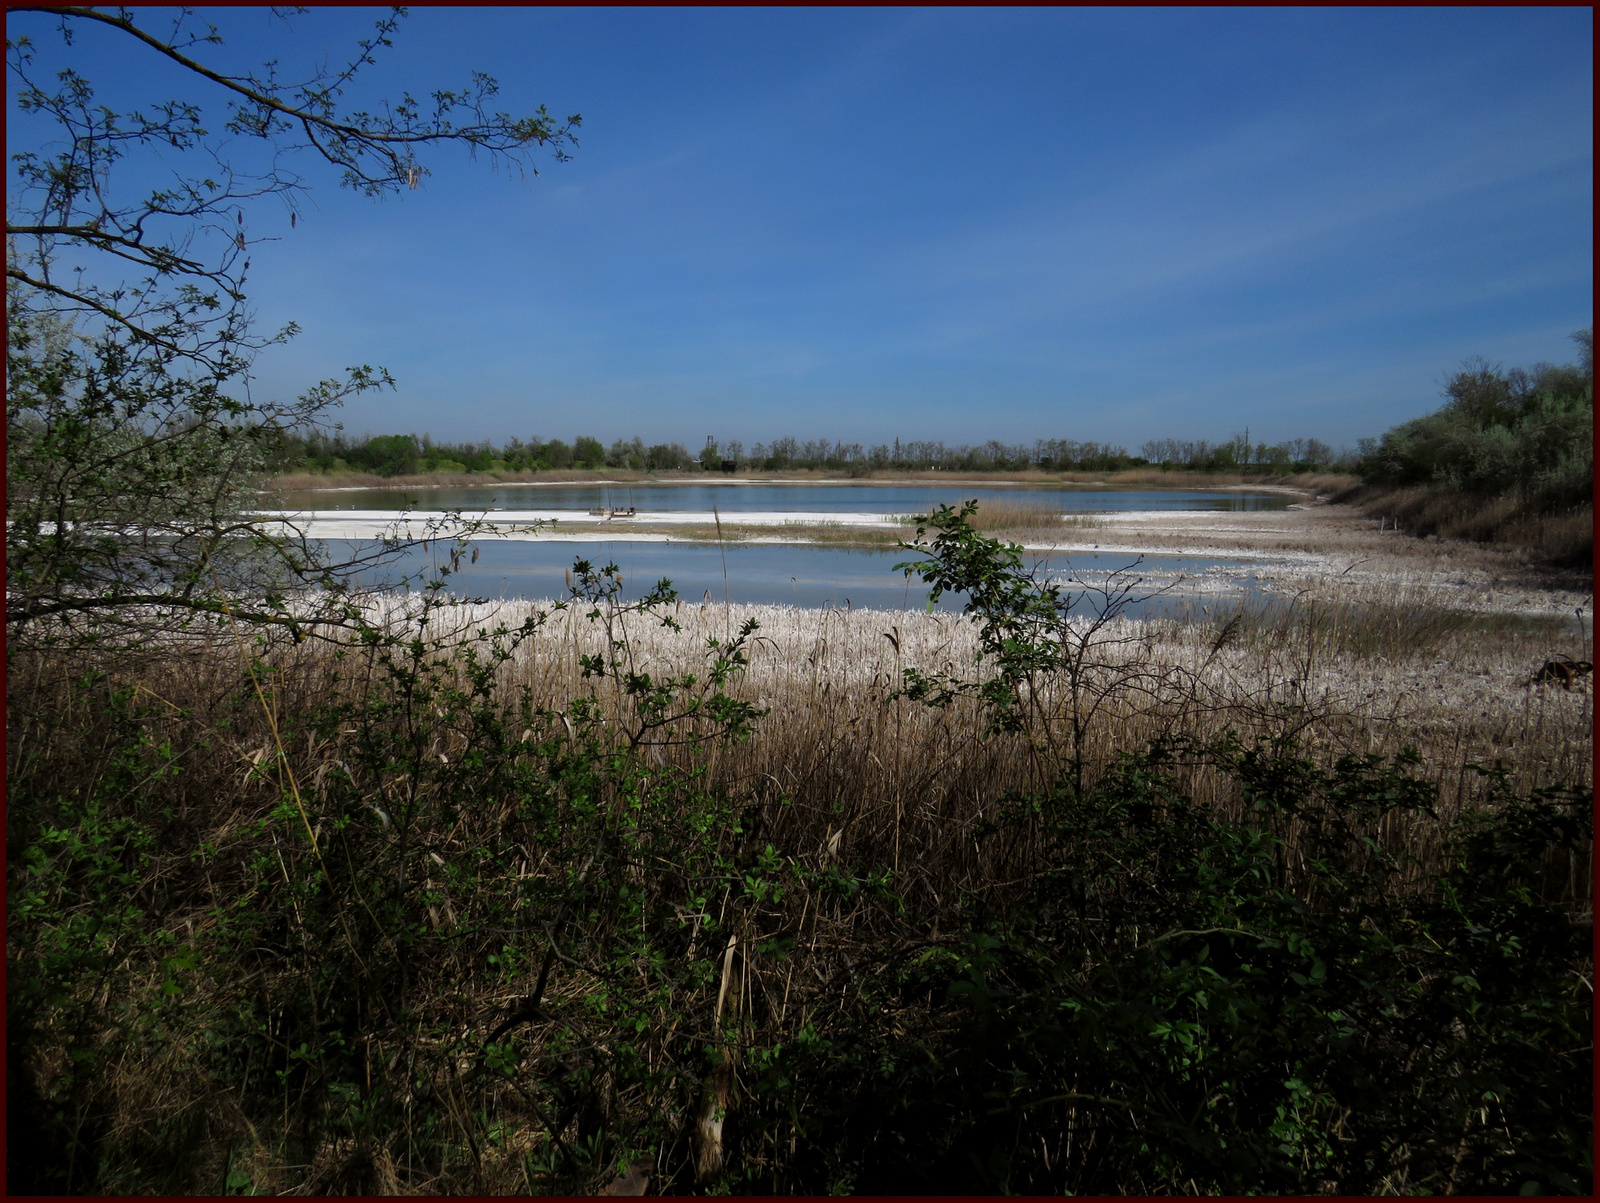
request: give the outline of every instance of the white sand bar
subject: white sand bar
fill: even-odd
[[[741,511],[720,514],[709,511],[639,511],[627,516],[612,517],[573,510],[519,510],[463,511],[457,516],[443,511],[413,511],[403,515],[383,510],[330,510],[322,511],[259,511],[264,516],[283,519],[311,538],[369,539],[397,534],[403,537],[421,537],[424,533],[453,529],[458,519],[487,523],[499,538],[548,539],[569,533],[562,528],[579,527],[585,532],[577,537],[585,539],[654,539],[660,537],[628,531],[635,526],[714,526],[719,520],[724,527],[798,527],[824,526],[866,529],[895,529],[903,526],[897,514],[859,512]]]
[[[804,531],[815,527],[902,531],[909,540],[914,532],[899,515],[887,513],[822,511],[738,511],[716,514],[709,511],[639,511],[628,517],[612,517],[571,510],[498,510],[460,513],[459,518],[487,524],[479,537],[550,542],[703,542],[704,535],[674,535],[658,530],[663,526],[710,528],[719,520],[724,528],[764,528],[774,533],[741,540],[747,543],[811,543]],[[280,518],[310,539],[448,538],[461,527],[457,516],[443,511],[414,511],[404,515],[382,510],[329,510],[321,511],[260,511],[264,516]],[[1174,517],[1199,517],[1170,511],[1135,511],[1092,515],[1098,523],[1112,518],[1127,526],[1124,532],[1064,529],[1060,538],[1047,541],[1024,539],[1022,544],[1028,551],[1099,552],[1110,555],[1149,555],[1153,549],[1138,538],[1140,520],[1156,524]],[[1325,563],[1325,559],[1310,552],[1223,545],[1161,550],[1158,554],[1247,561]],[[1194,534],[1216,529],[1197,525],[1189,528]]]
[[[1065,526],[1058,537],[1040,541],[1034,531],[1021,540],[1030,552],[1213,560],[1193,572],[1183,591],[1228,591],[1226,580],[1246,562],[1257,586],[1288,597],[1311,591],[1425,594],[1431,604],[1482,612],[1555,615],[1592,612],[1592,589],[1585,580],[1550,580],[1506,549],[1421,539],[1387,529],[1348,506],[1314,504],[1273,511],[1197,511],[1155,510],[1085,513],[1086,524]],[[304,536],[318,539],[449,538],[463,517],[487,523],[486,538],[557,542],[702,543],[719,516],[724,529],[743,528],[742,544],[809,544],[817,527],[895,531],[908,540],[914,532],[897,514],[868,512],[751,511],[647,511],[616,518],[569,509],[530,509],[464,512],[416,511],[403,517],[391,510],[262,510],[263,517],[284,519]],[[1154,578],[1173,575],[1144,568]]]

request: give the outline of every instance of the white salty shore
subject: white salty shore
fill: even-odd
[[[1564,578],[1531,567],[1506,550],[1452,541],[1424,540],[1388,529],[1350,507],[1309,502],[1282,510],[1232,511],[1143,510],[1071,515],[1077,524],[1062,527],[1060,538],[1040,539],[1035,531],[1021,532],[1015,537],[1028,551],[1109,556],[1181,557],[1207,561],[1181,587],[1184,592],[1221,593],[1238,588],[1237,578],[1247,573],[1257,587],[1284,596],[1307,590],[1367,592],[1392,586],[1427,598],[1432,604],[1487,613],[1553,615],[1592,611],[1592,591],[1570,573]],[[448,538],[462,518],[487,523],[485,538],[553,542],[707,543],[718,522],[745,544],[839,545],[854,531],[911,533],[902,515],[881,512],[769,511],[643,511],[617,519],[576,510],[531,509],[454,514],[442,511],[412,512],[399,521],[392,510],[266,511],[311,539]],[[1146,569],[1145,576],[1175,578],[1178,571]]]

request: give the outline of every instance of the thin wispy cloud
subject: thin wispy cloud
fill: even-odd
[[[763,439],[778,433],[858,439],[1221,436],[1244,424],[1346,444],[1436,405],[1438,377],[1470,353],[1512,362],[1567,358],[1566,334],[1592,320],[1592,15],[1571,9],[1190,11],[724,10],[418,11],[397,38],[395,76],[414,88],[480,68],[501,77],[509,101],[585,112],[579,155],[524,184],[443,160],[424,189],[378,207],[323,187],[308,221],[260,256],[253,283],[264,319],[298,320],[308,333],[261,364],[261,387],[287,390],[351,362],[384,362],[402,383],[398,395],[353,404],[348,424],[378,431],[451,427],[463,438],[526,434]],[[324,35],[358,27],[341,9],[314,14]]]

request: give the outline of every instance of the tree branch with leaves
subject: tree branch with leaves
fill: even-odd
[[[413,189],[432,173],[421,155],[453,146],[487,154],[494,164],[537,175],[536,156],[567,160],[581,117],[553,118],[543,106],[521,117],[493,109],[498,83],[479,71],[462,86],[360,108],[350,94],[381,61],[407,13],[392,8],[343,63],[288,81],[275,61],[243,73],[216,65],[220,30],[183,8],[164,21],[147,9],[20,6],[7,9],[11,31],[37,21],[39,30],[7,36],[8,69],[23,130],[40,132],[32,146],[12,154],[13,186],[8,192],[7,628],[13,638],[60,616],[214,614],[224,593],[264,600],[239,612],[290,622],[283,601],[289,588],[328,583],[340,574],[309,540],[251,514],[266,446],[284,434],[324,427],[346,397],[394,384],[385,370],[363,364],[285,401],[255,399],[249,375],[257,353],[294,337],[296,325],[264,333],[253,328],[245,287],[253,248],[268,238],[254,234],[247,213],[269,197],[289,206],[291,228],[309,184],[294,166],[336,168],[341,184],[372,198]],[[91,33],[120,41],[141,80],[165,64],[180,94],[121,111],[105,104],[74,61],[78,39]],[[178,170],[156,188],[136,181],[139,163],[158,155]]]

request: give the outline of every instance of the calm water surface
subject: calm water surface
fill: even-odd
[[[893,569],[912,555],[902,550],[859,550],[800,544],[703,544],[614,541],[548,542],[486,539],[477,544],[478,562],[463,561],[450,580],[452,594],[494,598],[550,599],[568,597],[567,572],[578,557],[598,567],[614,562],[622,572],[625,598],[636,599],[662,578],[669,578],[683,600],[797,605],[806,608],[926,609],[929,591],[921,582]],[[1195,557],[1166,556],[1145,558],[1136,568],[1153,590],[1168,583],[1177,573],[1223,575],[1246,592],[1255,588],[1252,565]],[[1103,580],[1108,572],[1135,564],[1136,556],[1091,553],[1068,556],[1039,553],[1024,561],[1054,575],[1072,572],[1089,581]],[[1175,597],[1162,597],[1138,604],[1128,612],[1132,615],[1164,614],[1185,604]],[[419,572],[440,561],[438,553],[415,552],[397,566],[404,571]],[[945,594],[936,608],[958,611],[966,604],[966,595]],[[370,583],[395,580],[393,571],[387,577],[369,577]]]
[[[899,550],[859,550],[803,544],[697,544],[680,542],[496,540],[490,537],[478,542],[479,561],[462,563],[450,586],[455,594],[496,598],[558,598],[568,596],[567,573],[576,557],[600,566],[615,561],[623,575],[626,598],[636,598],[659,580],[667,577],[685,600],[724,599],[738,602],[883,609],[924,609],[929,602],[926,588],[893,568],[910,554]],[[605,485],[491,486],[472,488],[293,492],[282,496],[281,505],[296,510],[421,510],[428,511],[571,510],[582,513],[599,506],[633,506],[640,510],[696,512],[926,513],[940,504],[959,505],[972,497],[1023,500],[1084,514],[1137,510],[1242,511],[1283,509],[1295,498],[1281,493],[1059,486],[806,484],[728,482]],[[1223,575],[1247,592],[1254,587],[1251,565],[1196,557],[1166,556],[1144,560],[1138,571],[1152,574],[1152,588],[1167,583],[1178,573]],[[1134,557],[1079,553],[1071,557],[1036,555],[1030,560],[1052,574],[1077,571],[1092,580],[1133,562]],[[423,571],[438,553],[417,549],[368,583],[393,582],[399,574]],[[1163,611],[1178,603],[1167,597],[1142,604],[1135,612]],[[964,595],[945,595],[937,608],[959,610],[966,602]]]

